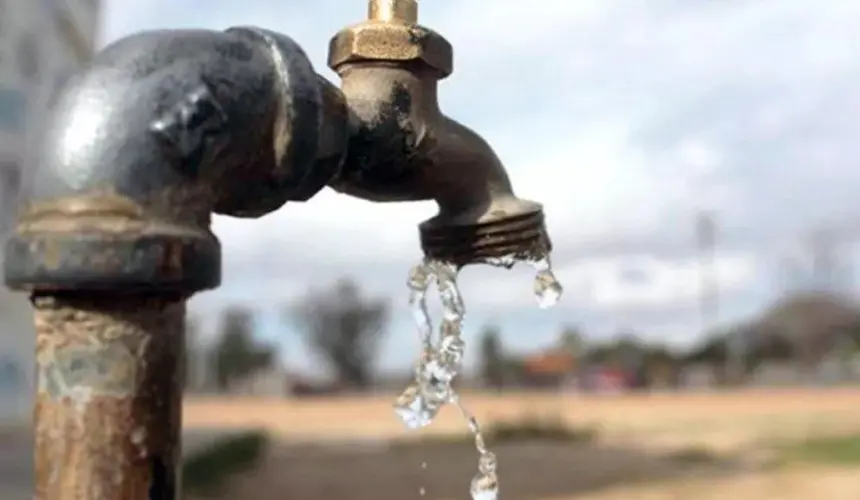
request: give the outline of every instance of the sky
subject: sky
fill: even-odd
[[[786,290],[784,257],[803,254],[803,240],[816,228],[834,229],[853,261],[853,238],[860,228],[860,170],[857,166],[860,65],[860,2],[815,3],[804,0],[540,0],[540,9],[512,0],[437,0],[420,2],[420,23],[445,35],[455,48],[455,72],[439,87],[442,111],[482,133],[504,161],[518,196],[543,203],[553,241],[555,272],[566,288],[563,300],[552,310],[538,310],[531,294],[532,271],[466,268],[459,279],[467,308],[467,343],[486,324],[498,325],[510,350],[536,350],[551,345],[563,325],[574,325],[596,339],[631,329],[646,339],[685,347],[701,337],[699,306],[700,266],[694,236],[696,213],[708,211],[719,226],[713,270],[720,294],[719,320],[734,321],[754,314]],[[416,224],[436,213],[434,203],[374,204],[325,190],[306,203],[295,203],[255,221],[217,217],[214,228],[224,247],[224,286],[192,299],[192,313],[204,319],[204,333],[213,331],[220,306],[239,302],[257,310],[261,336],[284,346],[284,362],[299,369],[319,366],[283,312],[310,288],[326,287],[342,276],[357,279],[369,296],[391,299],[392,320],[380,359],[383,368],[408,367],[418,349],[406,302],[405,281],[409,268],[421,258]],[[320,73],[337,83],[337,77],[324,65],[328,40],[340,28],[364,19],[367,4],[360,0],[285,1],[281,0],[115,0],[107,2],[101,39],[105,43],[136,31],[165,28],[221,28],[252,24],[288,34],[302,45]]]

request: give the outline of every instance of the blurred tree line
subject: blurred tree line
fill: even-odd
[[[354,281],[343,279],[327,289],[312,291],[300,301],[285,308],[282,319],[295,326],[311,349],[328,367],[341,389],[366,390],[372,384],[379,344],[385,332],[389,310],[388,301],[366,296]],[[239,383],[261,373],[277,369],[279,352],[275,346],[261,342],[255,338],[254,310],[246,307],[232,306],[222,312],[214,346],[200,353],[199,322],[191,318],[187,326],[188,336],[186,359],[186,381],[204,378],[214,385],[213,390],[228,392]]]
[[[753,321],[708,333],[701,342],[686,350],[673,350],[662,343],[644,342],[643,336],[632,331],[622,332],[603,342],[590,339],[574,326],[562,327],[554,346],[539,352],[523,355],[507,352],[500,329],[492,325],[485,326],[474,343],[479,356],[477,379],[485,386],[496,389],[528,385],[528,376],[553,384],[572,374],[581,374],[593,367],[616,369],[627,374],[633,386],[649,386],[659,379],[666,383],[677,383],[678,371],[691,365],[711,367],[718,378],[723,374],[732,343],[741,343],[743,370],[749,375],[765,362],[812,366],[835,352],[847,358],[860,354],[860,312],[854,305],[819,296],[795,296],[778,302]],[[282,311],[283,320],[292,325],[335,379],[335,390],[365,390],[373,386],[380,344],[387,331],[390,304],[385,300],[368,296],[354,281],[344,279],[327,288],[312,291]],[[216,391],[230,391],[237,383],[259,373],[278,368],[278,353],[276,347],[256,340],[253,310],[231,306],[222,313],[215,344],[204,355],[188,355],[197,361],[188,365],[192,373],[202,362]],[[195,344],[197,325],[189,323],[189,345]]]

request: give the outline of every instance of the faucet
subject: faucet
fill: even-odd
[[[416,0],[369,0],[368,20],[338,32],[330,42],[328,63],[342,79],[340,89],[317,74],[302,48],[286,35],[250,26],[225,30],[162,30],[137,33],[108,45],[51,97],[47,124],[39,140],[15,230],[5,245],[3,268],[7,287],[30,294],[35,317],[37,382],[34,417],[36,500],[173,500],[179,496],[178,466],[181,454],[181,404],[186,301],[194,294],[221,285],[220,244],[210,229],[212,213],[254,219],[292,202],[305,203],[325,187],[375,202],[435,200],[440,212],[418,226],[424,256],[462,266],[485,262],[505,265],[506,256],[526,260],[543,256],[550,248],[541,205],[516,198],[500,160],[480,135],[440,112],[436,85],[453,71],[453,48],[441,35],[419,24]]]
[[[545,254],[549,247],[540,204],[515,198],[508,175],[494,151],[480,135],[441,112],[437,92],[438,82],[453,72],[453,51],[449,42],[438,33],[417,24],[418,4],[416,0],[370,0],[367,21],[346,28],[335,35],[330,43],[328,64],[342,79],[341,87],[350,115],[350,135],[347,158],[340,172],[329,184],[336,190],[373,201],[400,201],[435,200],[439,208],[439,214],[419,226],[422,247],[426,257],[449,261],[460,266],[510,256],[526,259]]]

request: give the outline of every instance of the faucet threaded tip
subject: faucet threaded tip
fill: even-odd
[[[368,20],[387,22],[396,22],[408,24],[416,24],[418,21],[418,4],[417,0],[370,0],[368,6]]]
[[[460,267],[475,263],[490,263],[506,261],[509,257],[515,260],[538,260],[548,254],[552,246],[545,225],[543,211],[537,211],[490,222],[467,225],[435,226],[425,222],[419,226],[422,248],[427,258],[450,262]]]

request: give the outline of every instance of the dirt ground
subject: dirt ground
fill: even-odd
[[[562,418],[572,425],[597,427],[604,438],[612,440],[647,440],[648,444],[703,441],[709,446],[732,447],[762,440],[803,435],[810,432],[851,430],[860,425],[860,388],[855,389],[742,391],[717,393],[602,396],[566,394],[463,394],[461,399],[480,422],[521,418],[528,415],[547,415]],[[434,424],[418,433],[407,433],[392,413],[393,394],[378,397],[301,400],[223,399],[194,399],[186,401],[184,414],[185,426],[193,428],[262,428],[275,437],[292,441],[376,441],[397,438],[420,438],[428,434],[465,433],[465,424],[456,409],[444,408]]]
[[[463,400],[482,422],[536,415],[560,416],[572,424],[599,428],[600,442],[586,445],[550,443],[507,444],[497,447],[504,499],[652,500],[732,498],[756,500],[860,499],[860,470],[828,469],[760,470],[750,460],[769,443],[811,435],[860,431],[860,389],[838,390],[747,391],[726,393],[613,396],[544,395],[540,394],[463,395]],[[280,441],[262,468],[232,484],[230,498],[322,500],[336,498],[355,500],[400,500],[414,496],[431,499],[466,498],[469,480],[475,469],[475,452],[467,446],[424,443],[388,448],[389,439],[409,437],[391,414],[391,396],[384,397],[298,401],[226,400],[196,400],[186,402],[185,424],[192,427],[264,428]],[[465,426],[457,412],[448,410],[422,435],[463,433]],[[725,458],[705,466],[672,459],[675,450],[704,449]]]

